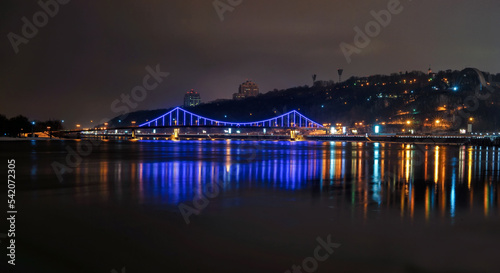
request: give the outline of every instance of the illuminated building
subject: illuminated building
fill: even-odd
[[[258,95],[259,93],[259,88],[257,84],[253,82],[247,80],[246,82],[242,83],[239,87],[238,93],[234,93],[233,95],[233,99],[242,99],[250,97],[254,97]]]
[[[191,90],[186,93],[184,97],[184,106],[187,107],[191,107],[199,105],[201,102],[201,98],[199,93],[194,91],[192,88]]]

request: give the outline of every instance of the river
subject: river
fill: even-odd
[[[2,159],[16,159],[17,242],[18,268],[34,272],[119,272],[124,267],[129,272],[285,272],[297,264],[305,272],[479,272],[496,272],[495,258],[500,240],[498,210],[500,203],[500,149],[493,147],[446,146],[356,142],[224,141],[105,141],[93,143],[86,141],[0,141]],[[324,260],[306,260],[312,256],[320,238],[328,237],[340,245]]]

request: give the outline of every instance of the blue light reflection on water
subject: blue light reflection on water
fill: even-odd
[[[424,145],[420,146],[383,143],[309,142],[270,141],[260,142],[240,141],[140,141],[136,142],[103,142],[97,151],[83,159],[82,163],[64,178],[75,185],[75,198],[79,201],[86,199],[85,186],[97,187],[103,199],[129,194],[143,203],[154,203],[175,204],[191,200],[195,194],[201,194],[205,183],[218,183],[228,185],[220,191],[238,195],[254,190],[266,190],[283,192],[318,193],[333,200],[343,200],[356,207],[382,209],[387,208],[401,210],[404,216],[413,215],[415,210],[424,210],[426,216],[441,215],[456,217],[461,209],[479,208],[487,216],[496,211],[500,201],[498,186],[500,175],[500,155],[498,148],[463,147]],[[46,168],[43,164],[46,153],[33,151],[30,156],[32,163],[27,172],[35,185],[44,181],[37,182],[41,174],[53,172],[49,161]],[[54,143],[37,142],[31,145],[40,150],[45,145],[54,151]],[[60,146],[62,156],[59,162],[64,162],[64,146]],[[318,198],[312,193],[309,198]]]

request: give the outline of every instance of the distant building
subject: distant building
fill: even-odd
[[[191,107],[199,105],[201,102],[201,98],[199,93],[194,91],[192,88],[191,90],[186,93],[184,97],[184,106],[187,107]]]
[[[250,97],[254,97],[258,95],[259,93],[259,88],[257,84],[253,82],[247,80],[246,82],[242,83],[239,87],[238,93],[234,93],[233,95],[233,99],[242,99]]]
[[[437,74],[432,71],[431,67],[429,67],[428,71],[428,75],[430,79],[435,79],[437,75]]]

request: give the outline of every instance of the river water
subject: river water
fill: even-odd
[[[496,272],[495,258],[498,253],[500,193],[498,189],[500,178],[500,149],[483,147],[416,145],[378,143],[262,141],[106,141],[100,142],[51,140],[0,142],[2,159],[16,159],[18,220],[17,246],[18,268],[38,272],[118,272],[125,267],[127,272],[284,272],[294,265],[302,266],[302,272],[491,272]],[[320,238],[328,238],[341,245],[324,261],[302,263],[312,256]]]

